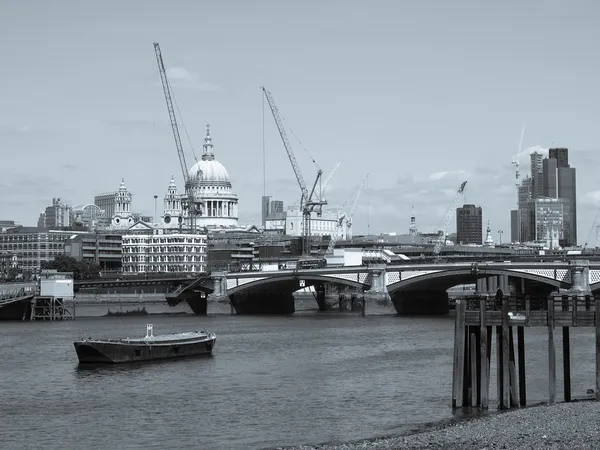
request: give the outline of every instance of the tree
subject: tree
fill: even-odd
[[[66,255],[62,254],[56,256],[54,260],[47,262],[43,262],[41,268],[44,269],[54,269],[60,272],[72,272],[75,280],[95,279],[100,277],[100,267],[95,262],[81,261]]]

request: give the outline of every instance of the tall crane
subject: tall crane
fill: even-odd
[[[337,162],[332,170],[325,179],[322,184],[320,188],[320,196],[321,200],[325,200],[325,192],[326,188],[329,183],[329,182],[337,170],[340,166],[342,164],[343,160],[341,160]]]
[[[347,228],[346,231],[346,237],[347,239],[351,237],[352,218],[355,211],[357,207],[360,196],[363,190],[369,174],[367,174],[363,179],[360,184],[352,207],[349,214],[343,213],[341,217],[338,220],[338,228],[339,232],[331,236],[331,239],[325,253],[327,255],[333,253],[333,250],[337,241],[342,235],[342,230],[344,225],[344,221]]]
[[[433,252],[434,256],[438,257],[441,249],[445,242],[447,233],[454,214],[464,190],[467,181],[461,182],[461,184],[457,192],[454,197],[452,202],[447,212],[445,217],[445,221],[443,227],[440,231],[439,237],[435,244]]]
[[[325,179],[325,180],[320,183],[319,192],[320,190],[319,197],[321,201],[326,201],[325,196],[325,191],[329,182],[343,161],[339,160],[335,165],[332,170]],[[322,205],[318,207],[317,214],[320,217],[322,214]]]
[[[348,239],[352,237],[352,222],[354,213],[357,207],[360,196],[363,190],[369,176],[367,173],[366,176],[362,180],[357,192],[354,202],[349,214],[346,217],[346,238]]]
[[[271,93],[263,86],[261,88],[270,108],[281,138],[285,148],[301,191],[300,207],[302,211],[302,253],[304,257],[310,255],[311,231],[311,214],[315,209],[327,204],[326,200],[320,199],[314,199],[316,188],[322,176],[322,170],[318,169],[317,176],[310,192],[308,190],[298,164],[294,153],[290,144],[280,115]]]
[[[184,181],[185,191],[187,198],[182,202],[182,206],[187,209],[190,220],[190,226],[192,234],[196,232],[196,216],[202,214],[202,210],[203,202],[196,196],[197,184],[202,175],[200,171],[192,177],[189,174],[180,135],[172,100],[170,85],[168,81],[160,47],[158,42],[153,42],[154,48],[160,75],[167,107],[171,123],[172,130],[178,155]]]

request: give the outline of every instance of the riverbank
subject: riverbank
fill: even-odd
[[[441,423],[426,430],[404,435],[352,442],[286,447],[279,447],[278,450],[357,450],[361,449],[378,450],[423,449],[439,450],[502,449],[545,449],[600,449],[600,427],[597,422],[600,415],[600,402],[592,401],[577,401],[579,402],[557,404],[552,406],[544,405],[446,423]]]

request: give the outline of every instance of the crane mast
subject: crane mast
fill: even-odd
[[[346,220],[346,228],[347,226],[346,238],[350,238],[350,231],[352,224],[352,218],[358,204],[358,201],[363,190],[367,179],[369,175],[368,173],[363,179],[360,184],[356,195],[355,200],[349,214],[347,216],[345,213],[339,218],[338,225],[338,229],[342,228],[344,224],[344,220]],[[331,236],[331,239],[327,248],[325,254],[332,254],[334,248],[337,241],[341,236],[341,234],[336,234]]]
[[[454,197],[449,209],[446,215],[444,224],[437,241],[436,241],[433,252],[434,256],[438,257],[442,247],[444,245],[449,226],[454,214],[455,210],[458,205],[461,196],[464,190],[467,181],[461,182],[461,184],[457,192]]]
[[[195,187],[194,180],[190,179],[184,152],[172,100],[172,97],[159,43],[155,42],[153,43],[161,80],[172,129],[184,181],[187,198],[186,205],[190,219],[190,227],[193,234],[196,229],[196,216],[201,213],[200,203],[196,200],[194,190]]]
[[[300,207],[302,211],[302,252],[304,257],[310,254],[311,231],[311,214],[315,209],[315,207],[320,207],[328,203],[322,199],[313,200],[317,186],[322,176],[322,170],[318,169],[317,176],[310,192],[308,190],[300,169],[285,130],[282,119],[280,115],[271,93],[264,86],[260,88],[263,92],[273,116],[275,122],[301,191]]]

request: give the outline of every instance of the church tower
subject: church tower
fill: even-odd
[[[132,225],[134,221],[131,209],[132,195],[128,190],[123,179],[122,180],[119,189],[114,195],[114,214],[111,220],[111,224],[113,228],[125,228]]]
[[[172,175],[164,200],[164,214],[162,220],[163,224],[168,226],[175,225],[179,226],[179,219],[182,215],[182,208],[181,195],[178,194],[176,184],[173,176]]]

